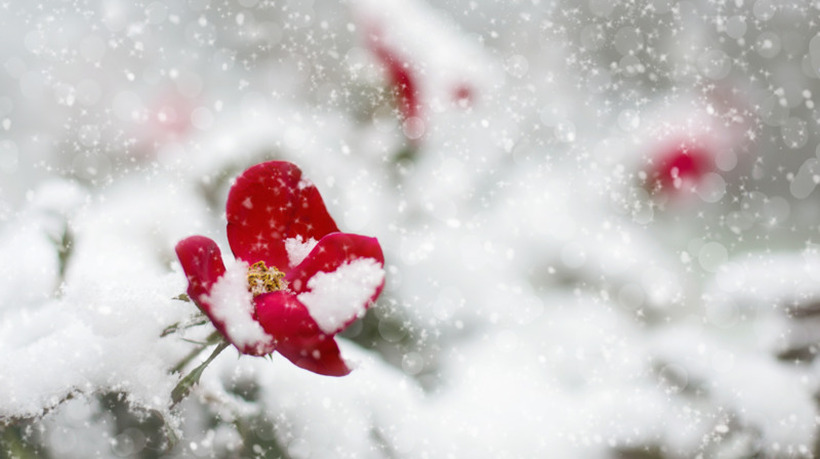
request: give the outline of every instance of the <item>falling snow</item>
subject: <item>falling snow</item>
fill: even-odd
[[[299,1],[242,0],[140,1],[47,1],[0,3],[0,372],[0,456],[23,457],[811,457],[820,455],[820,190],[820,3],[816,1],[401,0]],[[225,199],[236,176],[255,164],[273,160],[294,162],[320,192],[340,231],[376,237],[384,253],[384,268],[362,259],[316,275],[299,296],[322,329],[335,337],[354,372],[341,378],[321,376],[292,365],[280,355],[255,359],[229,347],[215,358],[187,397],[175,406],[171,393],[181,379],[210,355],[214,328],[183,295],[189,282],[173,251],[177,242],[195,233],[212,238],[227,254]],[[241,324],[227,325],[232,337],[245,343],[268,339],[255,320],[241,265],[210,293],[231,310],[246,308]],[[303,261],[318,241],[287,239],[288,269]],[[384,278],[384,291],[366,314],[358,309]],[[243,207],[260,211],[278,204],[246,200]]]

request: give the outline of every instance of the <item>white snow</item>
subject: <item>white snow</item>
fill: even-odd
[[[290,267],[294,267],[302,262],[318,243],[313,237],[303,240],[303,235],[298,235],[295,237],[285,239],[285,248],[288,255]]]
[[[274,341],[272,336],[266,333],[259,323],[253,319],[254,306],[252,293],[248,289],[247,277],[248,271],[248,264],[238,260],[233,263],[226,264],[226,272],[212,287],[210,292],[202,298],[211,305],[211,314],[225,325],[225,330],[231,342],[241,348],[253,348],[265,353],[270,352],[274,347]]]
[[[370,298],[384,279],[384,270],[379,262],[371,258],[361,258],[343,264],[331,272],[318,272],[308,281],[307,286],[309,290],[298,295],[298,299],[306,306],[311,316],[317,323],[322,331],[329,334],[337,332],[344,324],[352,319],[364,314]]]
[[[186,289],[182,272],[157,261],[172,254],[173,242],[195,230],[196,224],[202,217],[187,193],[178,193],[177,185],[167,180],[154,180],[149,188],[140,176],[121,181],[107,191],[107,198],[82,207],[64,205],[69,196],[65,189],[55,196],[50,190],[60,189],[49,186],[41,199],[39,191],[33,197],[35,207],[61,202],[62,217],[77,223],[67,225],[72,235],[72,252],[63,287],[57,290],[56,247],[52,248],[51,257],[44,257],[45,242],[32,243],[39,238],[48,241],[51,229],[63,229],[63,223],[51,212],[46,222],[33,229],[30,218],[43,218],[40,207],[31,208],[4,228],[3,240],[30,243],[28,254],[9,252],[10,246],[0,247],[3,252],[21,260],[17,265],[19,280],[15,286],[2,285],[2,309],[0,313],[0,390],[5,396],[0,408],[0,418],[38,416],[43,410],[56,407],[70,396],[82,399],[97,393],[123,391],[131,404],[169,416],[169,394],[175,383],[168,370],[189,351],[191,345],[174,336],[158,338],[164,328],[191,315],[190,304],[171,299]],[[193,330],[187,337],[200,340],[205,336]],[[186,216],[182,221],[174,220],[171,215]]]

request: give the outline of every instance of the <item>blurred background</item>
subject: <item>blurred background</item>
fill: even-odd
[[[816,189],[820,175],[820,1],[531,0],[523,1],[318,0],[53,1],[0,2],[0,457],[620,457],[812,457],[820,453],[818,418],[820,318],[820,211]],[[226,254],[224,204],[232,179],[251,165],[273,159],[295,162],[317,186],[341,231],[378,237],[386,256],[387,285],[376,306],[342,335],[342,351],[359,366],[347,378],[327,378],[301,370],[274,353],[271,359],[241,356],[232,347],[214,360],[189,398],[172,409],[170,393],[184,372],[176,367],[214,328],[206,323],[168,334],[167,327],[195,320],[195,306],[175,299],[187,286],[173,249],[177,241],[196,233],[216,239]]]

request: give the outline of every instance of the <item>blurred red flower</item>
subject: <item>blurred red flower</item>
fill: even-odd
[[[647,174],[648,183],[651,189],[669,193],[680,192],[697,185],[706,173],[713,171],[714,166],[710,153],[703,147],[683,143],[672,146],[659,153]]]

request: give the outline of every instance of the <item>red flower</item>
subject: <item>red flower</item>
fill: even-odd
[[[289,162],[272,161],[252,167],[239,176],[229,192],[227,203],[227,238],[238,263],[226,269],[216,242],[202,236],[192,236],[177,243],[176,251],[189,282],[188,295],[210,319],[221,334],[244,354],[263,355],[277,351],[299,367],[324,375],[343,376],[351,371],[342,358],[334,336],[361,315],[379,295],[384,285],[383,255],[378,241],[374,238],[340,232],[330,216],[316,187],[301,177],[302,171]]]

